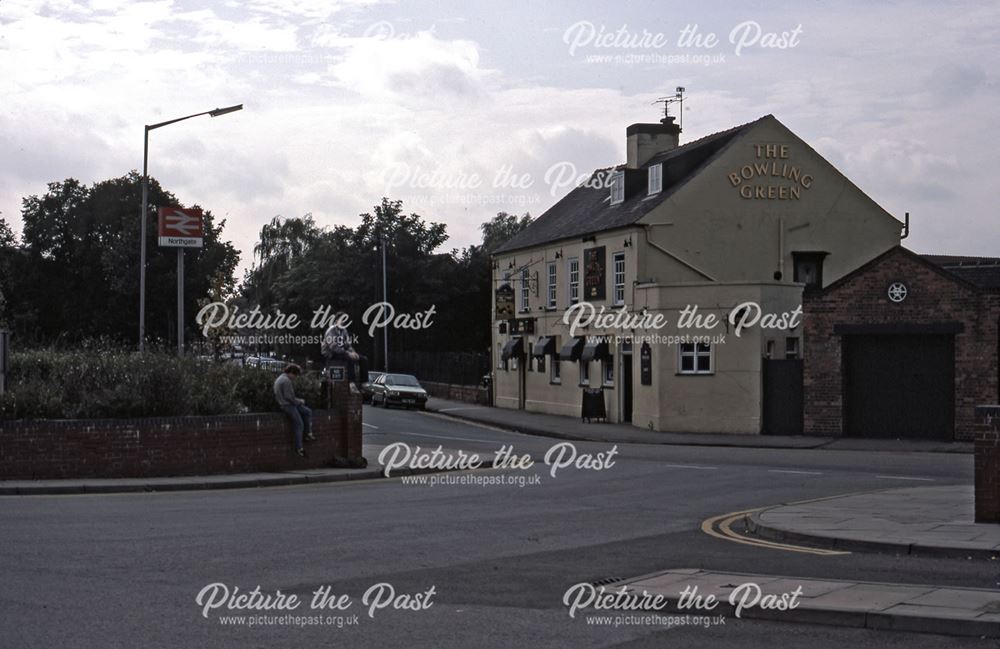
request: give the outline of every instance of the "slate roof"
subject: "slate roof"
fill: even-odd
[[[1000,289],[1000,258],[986,257],[939,255],[921,255],[925,260],[943,269],[949,273],[955,275],[976,286],[983,289]]]
[[[760,121],[772,116],[768,115],[757,120],[703,137],[653,157],[638,170],[629,170],[623,165],[595,170],[587,182],[575,188],[520,232],[495,250],[494,255],[532,247],[560,240],[575,238],[632,225],[665,200],[705,167],[708,162],[734,139]],[[610,188],[600,181],[616,171],[625,169],[626,194],[624,203],[614,206],[610,206]],[[657,194],[647,197],[647,168],[658,163],[663,163],[663,190]]]

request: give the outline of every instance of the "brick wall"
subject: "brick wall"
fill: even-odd
[[[317,441],[306,442],[307,458],[300,458],[294,451],[290,424],[281,412],[219,416],[86,420],[40,420],[0,421],[0,479],[51,479],[148,477],[279,471],[329,466],[335,457],[360,458],[362,437],[360,396],[350,393],[345,381],[334,385],[333,401],[338,407],[326,410],[314,410],[313,425]]]
[[[834,333],[834,326],[840,324],[924,324],[957,321],[964,325],[963,332],[955,335],[955,438],[970,441],[974,435],[975,405],[997,401],[997,352],[1000,305],[997,295],[978,291],[962,282],[949,277],[902,248],[896,248],[817,295],[807,295],[803,301],[804,345],[804,382],[805,400],[804,427],[807,434],[838,435],[843,433],[842,337]],[[886,298],[886,289],[893,281],[903,281],[910,291],[903,303],[893,303]]]
[[[981,523],[1000,523],[1000,406],[983,406],[976,409],[977,419],[975,438],[975,521]]]

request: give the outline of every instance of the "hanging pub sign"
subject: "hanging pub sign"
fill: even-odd
[[[510,284],[502,284],[496,289],[495,296],[495,316],[497,320],[503,320],[513,318],[515,314],[514,290]]]
[[[606,296],[605,288],[606,282],[606,263],[605,246],[584,249],[584,299],[588,301],[593,300],[603,300]]]
[[[642,385],[652,385],[652,374],[651,351],[651,346],[647,343],[643,343],[640,352],[640,377]]]

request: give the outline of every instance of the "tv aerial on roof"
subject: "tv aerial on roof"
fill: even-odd
[[[683,105],[685,88],[681,86],[677,86],[675,90],[675,95],[662,97],[657,99],[651,104],[664,103],[664,120],[670,117],[670,104],[678,103],[679,122],[678,126],[683,129]]]

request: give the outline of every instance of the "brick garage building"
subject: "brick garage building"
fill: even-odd
[[[1000,259],[929,256],[921,256],[897,246],[821,290],[804,296],[804,427],[806,434],[954,440],[973,440],[976,406],[1000,402],[998,367],[1000,356]]]

